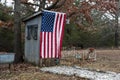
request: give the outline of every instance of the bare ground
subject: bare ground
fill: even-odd
[[[63,57],[60,62],[60,65],[68,65],[72,66],[76,65],[84,68],[97,69],[104,71],[112,71],[120,73],[120,50],[96,50],[97,56],[97,61],[93,62],[85,61],[79,60],[81,59],[77,59],[73,56],[77,53],[80,54],[85,50],[78,50],[76,51],[62,51],[63,55]],[[32,66],[31,64],[22,63],[20,64],[14,64],[12,68],[11,69],[11,70],[8,69],[8,65],[0,65],[0,80],[89,80],[87,79],[74,76],[67,76],[63,75],[53,74],[46,72],[48,73],[45,73],[39,70],[39,67]]]
[[[120,50],[96,50],[97,58],[98,59],[94,62],[87,61],[83,61],[79,59],[76,59],[72,57],[70,58],[66,58],[62,60],[61,59],[61,64],[66,65],[72,65],[70,66],[75,65],[77,65],[84,68],[97,69],[99,69],[105,71],[112,71],[120,73]],[[66,57],[67,55],[71,56],[72,56],[77,53],[81,54],[82,52],[83,54],[84,50],[80,50],[76,51],[72,52],[74,51],[71,51],[66,53],[68,54],[63,57]],[[66,52],[65,50],[63,53],[64,55]]]
[[[33,66],[30,64],[22,63],[20,64],[16,64],[12,65],[15,67],[13,68],[12,66],[11,70],[8,69],[8,65],[4,65],[0,66],[0,80],[89,80],[87,79],[73,76],[69,76],[54,74],[52,74],[48,72],[45,73],[45,72],[40,71],[40,68],[38,67]]]

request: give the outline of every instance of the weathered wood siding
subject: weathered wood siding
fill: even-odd
[[[40,50],[39,52],[40,47],[39,49],[40,41],[40,36],[41,22],[41,16],[39,16],[37,17],[32,19],[26,22],[25,36],[25,60],[36,65],[39,65],[39,58],[40,58],[39,56],[40,52],[39,54]],[[32,37],[29,41],[26,37],[27,37],[27,26],[30,25],[35,25],[38,24],[38,28],[37,33],[38,31],[37,36],[37,40],[34,40]]]

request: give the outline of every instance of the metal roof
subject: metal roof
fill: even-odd
[[[35,14],[31,15],[28,17],[24,19],[23,18],[23,22],[29,21],[30,20],[42,14],[42,11],[38,11],[40,12],[36,12]]]

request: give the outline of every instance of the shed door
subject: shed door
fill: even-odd
[[[39,56],[38,57],[39,51],[38,53],[39,49],[38,51],[39,45],[38,32],[38,25],[36,24],[34,25],[28,25],[26,28],[26,33],[25,46],[25,57],[27,60],[28,61],[34,63],[38,63],[38,60],[37,60]]]

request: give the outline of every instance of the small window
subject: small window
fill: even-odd
[[[32,36],[34,40],[37,40],[38,28],[37,26],[34,26],[32,30]]]
[[[37,40],[37,35],[38,37],[37,33],[38,35],[38,25],[37,24],[35,25],[28,25],[27,28],[27,38],[26,36],[27,40],[31,40],[32,39]]]
[[[27,40],[30,40],[31,38],[31,26],[27,26]]]

